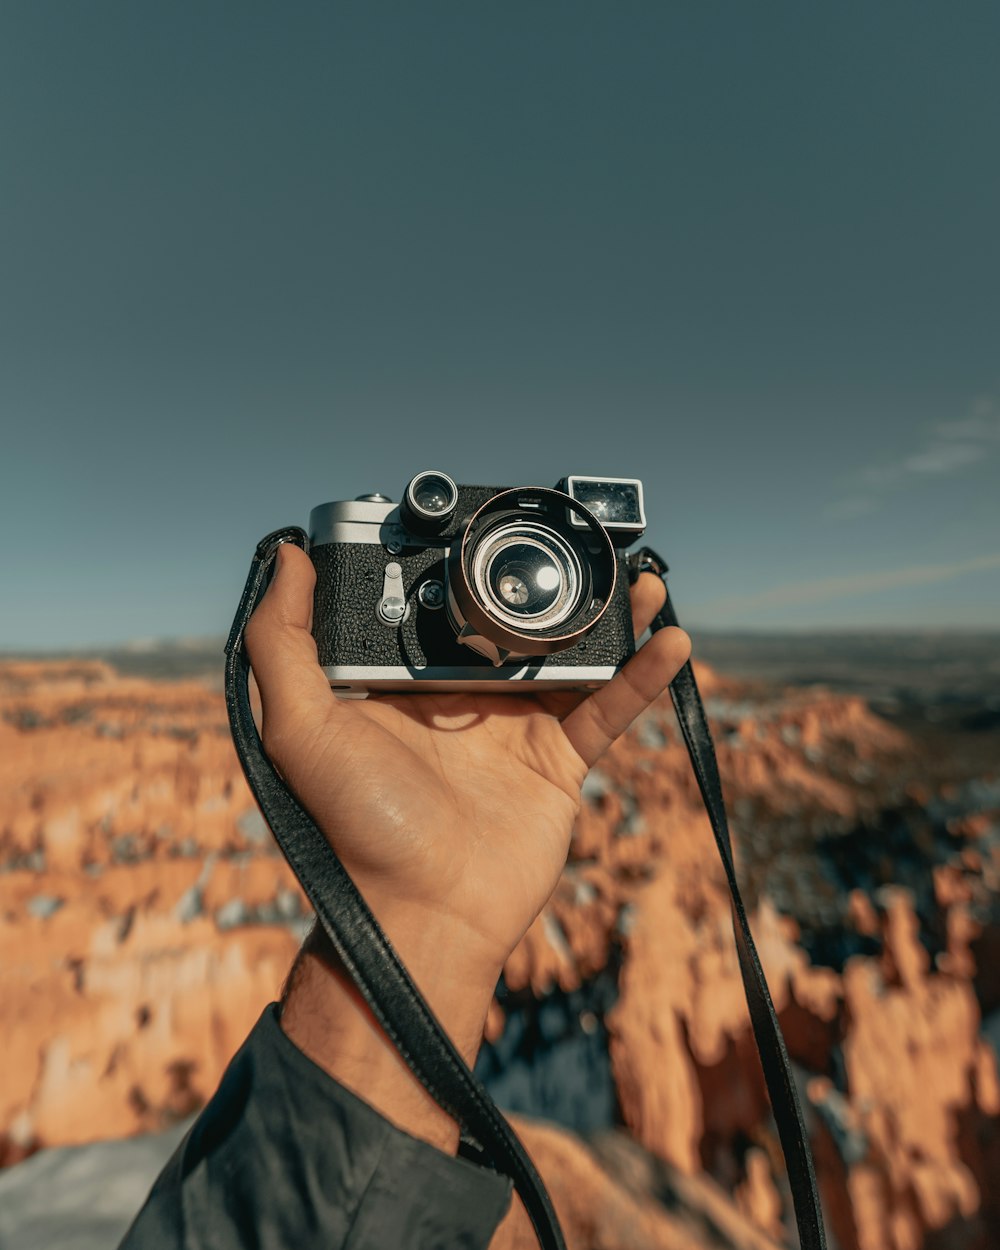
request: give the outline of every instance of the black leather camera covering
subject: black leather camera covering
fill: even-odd
[[[457,642],[446,608],[428,609],[420,604],[416,592],[428,577],[445,583],[445,548],[440,545],[422,548],[409,546],[396,556],[377,543],[332,543],[311,547],[310,553],[317,571],[313,628],[321,666],[409,666],[418,670],[425,665],[493,669],[490,661]],[[626,558],[619,554],[615,597],[593,630],[577,644],[558,653],[531,661],[532,666],[620,666],[634,651]],[[399,627],[385,625],[377,615],[386,565],[394,560],[401,565],[409,616]]]

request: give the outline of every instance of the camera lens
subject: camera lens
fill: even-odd
[[[526,630],[554,627],[572,613],[579,597],[581,578],[578,558],[565,540],[555,531],[539,524],[515,522],[496,530],[483,542],[473,558],[472,577],[488,610]]]
[[[503,490],[490,497],[469,520],[459,543],[452,543],[447,564],[449,618],[460,641],[497,665],[520,658],[548,656],[571,647],[595,628],[615,594],[617,563],[614,548],[603,527],[587,509],[562,492],[536,486]],[[579,518],[582,524],[578,529],[570,518]]]

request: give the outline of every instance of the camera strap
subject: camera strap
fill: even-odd
[[[543,1250],[565,1250],[565,1242],[545,1186],[514,1131],[463,1059],[424,999],[328,840],[288,789],[264,752],[252,715],[249,691],[250,669],[243,632],[265,590],[278,547],[287,541],[308,550],[308,539],[301,528],[291,527],[271,533],[258,544],[226,647],[225,696],[233,740],[248,784],[281,850],[303,888],[335,951],[389,1039],[432,1097],[479,1144],[492,1167],[511,1178],[531,1220]],[[788,1056],[738,888],[713,743],[690,664],[686,664],[671,685],[671,694],[721,856],[733,901],[736,945],[754,1033],[785,1156],[802,1250],[826,1250],[813,1165]],[[632,576],[648,569],[665,579],[666,564],[648,547],[629,558]],[[652,628],[678,624],[668,597]]]
[[[826,1242],[812,1155],[788,1053],[754,940],[737,879],[730,835],[713,740],[690,661],[679,672],[670,686],[672,701],[714,835],[731,896],[736,947],[755,1040],[786,1164],[801,1250],[825,1250]],[[655,551],[645,546],[629,558],[633,577],[644,571],[654,572],[666,584],[667,564]],[[652,624],[652,630],[679,625],[667,588],[664,605]]]

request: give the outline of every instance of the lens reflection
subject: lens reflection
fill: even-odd
[[[411,491],[413,501],[416,506],[428,513],[439,514],[448,511],[453,502],[453,489],[450,482],[437,475],[429,474],[416,481]]]
[[[562,622],[576,609],[580,592],[580,573],[578,561],[572,549],[554,529],[533,522],[514,522],[500,527],[481,542],[473,560],[473,574],[484,604],[492,613],[530,630],[546,629]]]
[[[548,609],[559,597],[563,579],[551,555],[536,543],[513,542],[498,553],[491,562],[488,574],[489,585],[494,594],[511,610],[527,616],[535,615]]]

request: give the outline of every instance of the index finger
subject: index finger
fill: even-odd
[[[589,768],[629,726],[667,687],[689,658],[691,645],[688,635],[678,627],[666,627],[656,632],[649,641],[638,650],[610,682],[590,695],[562,721],[562,728],[573,747]]]
[[[630,598],[634,638],[638,642],[664,604],[666,597],[666,587],[662,579],[651,572],[642,572],[630,589]],[[551,714],[563,719],[588,696],[579,690],[563,691],[556,689],[535,696],[543,708]]]
[[[666,599],[666,585],[660,577],[650,572],[642,572],[630,589],[630,597],[633,621],[634,636],[636,641],[643,635],[663,606]]]

